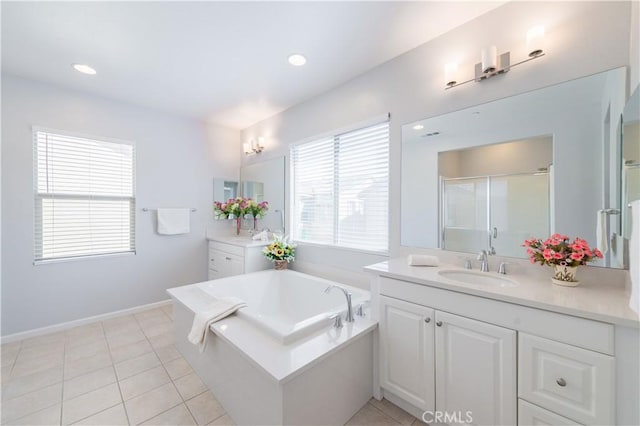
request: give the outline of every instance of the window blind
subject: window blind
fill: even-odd
[[[34,258],[35,262],[58,259],[131,252],[135,252],[135,152],[133,144],[91,139],[38,130],[33,130],[34,156],[35,236]]]
[[[388,248],[389,151],[389,122],[382,123],[292,147],[291,152],[293,181],[293,238],[298,241],[385,252]]]

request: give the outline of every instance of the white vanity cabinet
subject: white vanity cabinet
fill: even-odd
[[[435,407],[435,377],[434,364],[435,360],[434,343],[434,310],[423,306],[382,296],[380,308],[380,319],[381,381],[383,386],[408,402],[424,411],[433,411]]]
[[[380,314],[381,386],[424,412],[465,413],[471,410],[474,424],[511,425],[516,424],[516,332],[511,330],[393,298],[380,296]]]
[[[271,263],[264,257],[262,250],[269,242],[253,241],[248,239],[217,237],[220,239],[210,239],[208,250],[208,279],[210,280],[263,270],[271,268]]]
[[[378,397],[384,396],[419,418],[426,411],[456,416],[464,422],[469,411],[474,425],[616,425],[616,348],[613,324],[491,299],[412,282],[378,275],[372,283],[372,292],[377,295],[377,311],[373,311],[379,322],[379,388],[373,393]]]
[[[514,425],[516,421],[517,406],[516,389],[516,332],[512,330],[444,312],[436,311],[436,364],[436,411],[446,413],[472,413],[473,423],[485,425]]]

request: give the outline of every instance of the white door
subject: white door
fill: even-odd
[[[434,358],[434,311],[426,307],[386,297],[381,295],[380,329],[381,371],[381,386],[415,406],[426,411],[433,411],[435,407]]]
[[[476,425],[516,425],[517,408],[516,367],[516,331],[451,314],[438,311],[436,315],[436,410],[449,416],[447,423],[455,424],[462,421]]]

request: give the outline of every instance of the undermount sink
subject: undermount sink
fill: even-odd
[[[508,287],[513,287],[519,284],[508,278],[489,272],[479,272],[467,270],[446,269],[438,271],[438,274],[444,278],[463,283],[468,284],[487,286]]]

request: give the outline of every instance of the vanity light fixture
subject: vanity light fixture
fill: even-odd
[[[243,148],[244,152],[246,155],[255,154],[261,153],[263,151],[264,147],[263,142],[264,144],[264,138],[262,137],[258,137],[256,141],[256,139],[251,139],[250,141],[243,144]]]
[[[75,70],[81,73],[89,75],[94,75],[98,72],[95,69],[85,64],[83,64],[73,63],[72,66]]]
[[[418,125],[414,125],[413,128],[415,130],[420,130],[424,128],[425,127],[421,124],[416,124]]]
[[[537,26],[530,29],[527,33],[527,58],[511,65],[510,58],[510,52],[506,52],[498,55],[496,46],[489,46],[481,50],[481,62],[475,65],[475,77],[459,83],[457,77],[457,64],[450,63],[445,66],[445,90],[474,81],[479,82],[500,74],[504,74],[516,66],[544,56],[544,37],[545,31],[543,26]]]

